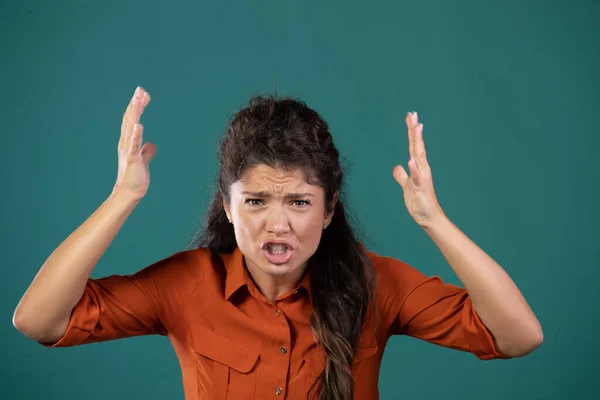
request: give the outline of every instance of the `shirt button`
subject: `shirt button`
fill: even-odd
[[[277,395],[281,395],[283,391],[282,388],[277,388],[275,392]]]
[[[282,346],[280,349],[280,353],[282,354],[286,354],[287,353],[287,349],[286,348]]]
[[[275,313],[275,316],[278,317],[282,314],[281,313],[279,309],[277,309]]]

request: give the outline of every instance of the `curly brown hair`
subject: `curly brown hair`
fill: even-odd
[[[351,369],[358,343],[375,288],[375,274],[372,266],[356,236],[346,214],[341,196],[343,176],[338,153],[326,122],[303,102],[292,98],[277,98],[273,96],[254,96],[248,105],[234,115],[226,129],[225,136],[221,144],[218,186],[205,217],[203,231],[198,233],[195,245],[221,253],[231,253],[237,246],[233,227],[228,222],[223,206],[223,199],[229,203],[231,185],[248,169],[259,164],[264,164],[274,168],[301,168],[309,183],[318,184],[324,189],[326,203],[331,211],[334,195],[338,192],[339,200],[335,203],[333,219],[323,235],[316,252],[310,259],[313,312],[310,321],[315,339],[324,350],[327,357],[324,369],[314,383],[307,396],[321,400],[344,400],[353,399],[354,382]]]

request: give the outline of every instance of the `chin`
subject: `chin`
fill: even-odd
[[[297,269],[297,265],[291,263],[291,261],[284,264],[272,264],[267,260],[263,259],[261,263],[262,270],[270,275],[279,276],[285,275]]]

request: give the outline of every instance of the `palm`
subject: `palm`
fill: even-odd
[[[140,154],[131,156],[126,153],[119,155],[119,169],[117,181],[117,186],[124,188],[126,188],[137,197],[142,198],[147,193],[150,182],[149,164],[145,163]]]

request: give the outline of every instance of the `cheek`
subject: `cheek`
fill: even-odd
[[[303,217],[301,216],[294,221],[293,229],[296,235],[300,240],[308,242],[313,242],[317,243],[319,242],[323,225],[322,224],[322,218],[308,217],[309,216]]]
[[[251,237],[256,235],[260,230],[262,223],[262,219],[254,217],[243,213],[239,215],[239,222],[242,223],[237,224],[236,231],[241,235],[245,237]]]

